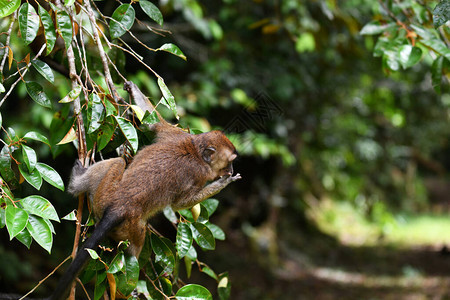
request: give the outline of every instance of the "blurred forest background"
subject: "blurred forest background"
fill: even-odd
[[[450,98],[448,86],[449,34],[448,22],[434,30],[432,12],[438,1],[391,0],[241,1],[163,0],[155,3],[164,15],[163,35],[145,33],[137,23],[132,31],[148,46],[157,47],[164,43],[175,43],[187,57],[187,62],[169,53],[147,51],[127,34],[122,37],[161,76],[175,97],[180,117],[181,126],[200,130],[223,129],[237,145],[240,156],[233,169],[244,177],[218,195],[219,207],[212,220],[226,232],[226,240],[217,244],[215,251],[199,252],[199,257],[218,272],[229,272],[232,289],[230,299],[450,299],[450,143]],[[55,103],[71,90],[69,80],[55,73],[55,85],[39,81],[53,103],[53,111],[30,101],[24,84],[19,84],[1,107],[4,128],[12,127],[19,136],[31,128],[49,137],[52,147],[35,146],[39,159],[57,170],[66,183],[77,151],[71,144],[55,146],[67,130],[53,136],[57,124],[55,114],[65,114],[66,105]],[[55,226],[54,244],[51,256],[34,242],[29,250],[16,240],[10,241],[7,230],[0,230],[0,291],[24,294],[49,273],[70,251],[75,228],[72,222],[63,221]],[[130,55],[117,51],[114,63],[153,100],[161,96],[155,77]],[[51,201],[61,217],[69,213],[76,207],[76,201],[67,194],[44,185],[39,193]],[[215,282],[203,273],[193,272],[191,280],[214,290]],[[420,30],[432,32],[445,45],[441,52],[427,42]],[[96,2],[105,15],[110,15],[120,3],[107,0]],[[406,45],[421,53],[419,57],[409,56],[404,60],[397,48]],[[152,225],[163,232],[168,222],[160,215],[151,220]],[[24,46],[13,48],[15,57],[24,57],[30,51]],[[32,188],[23,183],[18,194],[29,195]],[[173,118],[170,110],[161,107],[160,112],[168,119]],[[100,63],[93,53],[89,60],[93,67]],[[7,30],[9,22],[1,20],[2,32]],[[46,283],[39,293],[46,294]],[[141,12],[136,12],[138,18],[145,19]],[[26,75],[38,78],[39,72]]]

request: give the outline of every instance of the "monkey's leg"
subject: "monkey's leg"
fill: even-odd
[[[239,173],[234,176],[226,176],[222,177],[206,186],[196,194],[190,196],[181,200],[172,206],[173,210],[178,210],[188,208],[193,206],[198,203],[211,197],[218,193],[229,184],[233,182],[242,178]]]
[[[147,223],[141,219],[137,217],[133,217],[128,215],[123,223],[114,230],[113,235],[115,240],[130,240],[130,245],[127,250],[128,253],[138,258],[145,242],[146,228]]]

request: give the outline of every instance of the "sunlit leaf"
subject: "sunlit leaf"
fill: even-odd
[[[69,103],[75,100],[79,95],[82,89],[82,87],[78,85],[68,93],[64,98],[59,101],[59,103]]]
[[[205,287],[195,284],[188,284],[190,285],[186,285],[179,289],[175,296],[177,300],[211,300],[213,299],[211,293]]]
[[[22,4],[19,10],[18,17],[19,25],[19,29],[21,33],[21,36],[26,45],[30,44],[35,38],[37,34],[39,27],[39,17],[35,10],[33,6],[27,2]]]
[[[158,85],[163,95],[163,99],[165,99],[166,103],[163,102],[163,104],[167,105],[173,112],[176,118],[179,119],[179,118],[175,102],[175,98],[174,97],[166,85],[164,81],[161,77],[158,77]]]
[[[138,148],[138,138],[136,130],[134,126],[127,120],[121,117],[115,117],[116,120],[121,130],[125,137],[129,142],[135,154],[137,152]]]
[[[229,284],[228,273],[226,272],[224,273],[219,275],[218,287],[217,288],[218,293],[219,297],[220,300],[226,300],[230,299],[231,287],[230,282]]]
[[[219,204],[219,201],[216,199],[210,198],[208,199],[207,199],[202,202],[201,203],[202,206],[204,206],[208,213],[209,218],[216,210]]]
[[[206,223],[207,227],[209,228],[213,235],[215,239],[220,240],[225,240],[225,232],[218,226],[214,224],[210,223]]]
[[[41,22],[44,28],[44,34],[46,41],[46,53],[47,55],[51,53],[54,47],[56,40],[56,33],[54,25],[52,18],[48,12],[41,6],[39,5],[38,11],[41,18]]]
[[[28,228],[24,228],[20,233],[15,236],[16,239],[18,240],[23,244],[29,249],[32,242],[32,238],[30,232],[26,229]]]
[[[185,223],[182,223],[178,224],[176,240],[176,247],[178,254],[180,258],[184,257],[192,246],[193,240],[192,232],[189,225]]]
[[[420,61],[422,55],[422,51],[420,48],[411,46],[412,45],[404,45],[399,48],[399,60],[401,64],[404,69],[408,68],[416,64],[416,63]]]
[[[35,169],[37,161],[37,156],[35,150],[30,147],[26,145],[22,145],[22,152],[25,164],[27,165],[29,171],[31,172]]]
[[[47,223],[41,218],[33,215],[29,215],[28,222],[26,227],[35,241],[42,247],[50,253],[52,247],[53,237],[50,229]]]
[[[115,274],[116,273],[123,270],[125,265],[125,257],[123,251],[120,251],[114,258],[109,266],[107,273]]]
[[[30,62],[32,63],[32,64],[39,73],[47,80],[52,83],[54,82],[54,75],[52,70],[46,63],[39,60],[34,60]]]
[[[35,188],[35,189],[40,190],[43,181],[41,176],[39,172],[38,172],[36,168],[32,171],[30,173],[27,167],[26,167],[22,164],[20,164],[19,167],[20,173],[27,182]]]
[[[380,22],[378,21],[372,21],[364,26],[361,30],[360,33],[362,35],[376,35],[382,33],[388,29],[397,25],[394,23],[380,24]]]
[[[171,43],[167,43],[163,45],[159,48],[155,50],[160,51],[165,51],[173,54],[183,59],[183,60],[187,60],[186,56],[184,54],[179,48],[179,47]]]
[[[201,223],[195,222],[196,223],[191,223],[191,229],[195,240],[200,247],[205,250],[214,250],[215,248],[215,239],[212,233],[209,228],[205,225]]]
[[[17,10],[17,8],[19,8],[21,1],[19,0],[0,0],[0,18],[3,18],[11,14]]]
[[[72,41],[73,34],[72,23],[70,16],[64,11],[58,11],[56,15],[57,26],[59,34],[60,34],[63,39],[64,40],[66,49],[69,47]]]
[[[6,207],[5,213],[6,221],[6,225],[8,232],[10,236],[10,240],[16,236],[18,234],[26,227],[28,220],[28,213],[24,210],[22,208],[16,207],[15,208],[11,201]]]
[[[49,108],[51,108],[51,103],[49,98],[45,93],[42,86],[36,82],[26,82],[26,85],[27,91],[31,98],[37,103],[42,106]]]
[[[170,249],[159,237],[154,234],[152,234],[150,239],[152,248],[155,254],[155,261],[157,262],[161,262],[165,267],[165,272],[169,273],[173,270],[175,263],[175,259],[174,255]]]
[[[77,219],[76,214],[76,210],[74,210],[62,218],[62,220],[72,221],[76,221]]]
[[[22,138],[29,139],[39,141],[46,144],[50,146],[50,143],[48,139],[43,135],[37,132],[31,131],[27,133],[26,133],[24,137]]]
[[[441,2],[437,4],[434,10],[433,11],[433,19],[434,27],[437,28],[446,23],[450,18],[450,1],[448,0],[441,0]]]
[[[103,113],[104,109],[104,107],[100,98],[97,94],[93,93],[93,94],[89,95],[89,101],[88,112],[89,122],[90,120],[88,131],[89,134],[92,133],[98,129],[101,125],[101,117]]]
[[[62,179],[58,173],[51,167],[43,163],[39,162],[36,165],[36,167],[39,172],[44,180],[53,186],[61,190],[62,191],[64,191],[64,184]]]
[[[134,22],[135,18],[135,12],[133,7],[129,4],[122,4],[115,10],[110,21],[110,34],[112,39],[119,38],[121,36],[131,28]]]
[[[28,213],[39,216],[43,218],[53,220],[59,222],[59,218],[55,209],[51,203],[46,199],[41,196],[36,195],[32,195],[25,198],[20,201],[23,207]]]
[[[60,142],[57,143],[57,145],[60,145],[64,144],[69,143],[77,139],[76,131],[75,131],[73,127],[72,126]]]

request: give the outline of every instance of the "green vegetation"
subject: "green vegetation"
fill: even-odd
[[[0,268],[0,293],[24,294],[37,286],[79,243],[73,239],[77,225],[83,235],[92,222],[87,205],[77,213],[79,205],[64,191],[74,159],[98,160],[124,154],[131,156],[140,148],[153,142],[154,135],[145,128],[157,119],[131,100],[122,86],[128,79],[136,84],[165,118],[194,133],[222,128],[241,154],[234,168],[244,178],[201,206],[199,219],[194,220],[190,211],[174,212],[168,210],[152,219],[144,256],[137,261],[123,254],[127,244],[111,245],[92,254],[93,259],[81,279],[92,299],[100,299],[105,290],[129,295],[136,287],[145,299],[190,298],[213,299],[446,299],[450,297],[448,248],[450,244],[449,196],[450,34],[448,0],[387,0],[243,1],[231,0],[215,1],[185,0],[155,1],[38,1],[0,0],[0,254],[10,262],[7,268]],[[48,296],[60,275],[59,270],[37,287],[32,296]],[[84,297],[83,287],[77,287],[77,297]]]

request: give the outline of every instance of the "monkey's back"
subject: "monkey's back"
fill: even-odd
[[[122,207],[126,207],[127,214],[146,220],[165,207],[173,204],[182,199],[198,192],[206,183],[211,168],[204,162],[199,154],[191,134],[184,138],[162,143],[157,143],[147,146],[138,152],[129,166],[125,170],[120,180],[105,182],[103,188],[107,188],[110,192],[108,203],[120,212]]]

